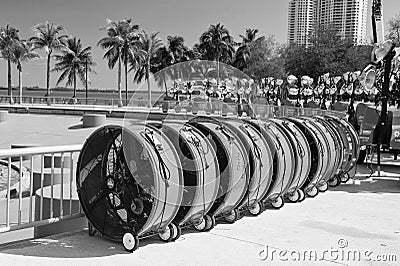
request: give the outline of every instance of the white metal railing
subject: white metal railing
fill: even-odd
[[[0,199],[0,207],[6,210],[0,210],[0,234],[6,232],[43,225],[73,218],[83,216],[79,202],[74,204],[79,207],[73,209],[73,188],[75,180],[75,174],[76,164],[82,145],[67,145],[63,146],[55,146],[23,148],[0,150],[0,158],[8,169],[7,178],[6,199]],[[18,198],[11,199],[11,191],[12,173],[18,171]],[[69,198],[64,198],[64,188],[69,189]],[[25,187],[29,186],[28,193],[24,194],[23,187],[23,182],[26,182]],[[44,191],[50,189],[50,194],[46,199]],[[55,195],[55,186],[59,186],[59,194]],[[65,202],[70,207],[65,211]],[[59,206],[54,204],[59,199]],[[58,207],[58,213],[53,212]],[[23,177],[28,174],[29,179]],[[45,199],[49,203],[44,204]]]

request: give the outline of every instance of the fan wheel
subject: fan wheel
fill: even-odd
[[[139,246],[139,240],[138,236],[137,236],[133,234],[128,232],[129,233],[125,233],[122,240],[123,245],[126,251],[131,252],[136,251]]]

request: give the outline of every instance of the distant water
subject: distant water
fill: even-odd
[[[118,93],[115,91],[88,91],[88,98],[97,99],[118,99]],[[22,92],[24,97],[44,97],[47,91],[43,90],[30,90],[26,89]],[[51,97],[71,99],[73,95],[72,89],[71,91],[61,91],[55,90],[51,92]],[[147,91],[139,91],[135,92],[128,91],[128,97],[129,101],[133,96],[133,100],[147,99]],[[158,99],[164,92],[152,92],[152,100],[154,101]],[[85,91],[79,90],[77,93],[77,98],[82,98],[83,100],[86,96]],[[7,96],[7,90],[0,89],[0,96]],[[19,91],[13,90],[13,96],[18,96]],[[125,100],[125,93],[123,90],[122,97]]]
[[[6,165],[0,164],[0,191],[6,190],[7,188],[8,172],[8,168]],[[11,186],[15,184],[18,180],[19,176],[19,174],[16,170],[12,169],[11,170]]]

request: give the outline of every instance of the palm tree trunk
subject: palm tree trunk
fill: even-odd
[[[76,91],[77,93],[76,88],[76,73],[74,69],[74,77],[73,75],[74,79],[74,85],[73,96],[75,102],[76,96]]]
[[[47,59],[47,78],[46,83],[47,81],[46,86],[46,97],[49,98],[50,96],[50,65],[51,55],[49,52]]]
[[[6,60],[8,61],[8,94],[10,97],[10,104],[14,104],[14,101],[12,95],[12,86],[11,82],[12,84],[11,70],[12,72],[11,67],[11,63],[10,59]]]
[[[220,69],[219,64],[219,56],[217,59],[217,84],[219,88],[220,79],[219,74],[219,67]]]
[[[128,80],[127,76],[128,76],[127,64],[127,60],[125,60],[124,64],[125,70],[124,68],[125,72],[125,94],[126,106],[128,103]]]
[[[22,70],[19,70],[18,73],[19,89],[19,104],[22,104]]]
[[[150,60],[148,60],[147,64],[146,77],[148,89],[148,93],[149,107],[150,108],[152,107],[151,102],[151,91],[149,78],[150,72]]]
[[[118,62],[118,95],[119,99],[118,103],[118,107],[122,107],[123,106],[122,99],[121,82],[121,59],[119,55]]]

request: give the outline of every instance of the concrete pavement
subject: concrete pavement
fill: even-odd
[[[281,210],[267,210],[257,217],[245,216],[234,224],[218,223],[212,231],[207,233],[199,233],[189,230],[184,230],[182,235],[175,243],[162,243],[157,237],[141,240],[139,249],[132,254],[125,252],[121,243],[112,242],[98,235],[90,238],[85,230],[0,246],[0,266],[7,265],[128,265],[314,265],[398,265],[400,260],[400,194],[399,167],[393,166],[382,168],[384,177],[369,177],[369,170],[364,166],[359,166],[357,179],[321,194],[314,199],[308,198],[303,202],[294,204],[287,203]],[[81,128],[80,116],[70,116],[15,114],[10,114],[10,120],[0,123],[0,149],[8,149],[12,143],[40,144],[44,145],[81,144],[95,128]],[[122,123],[121,119],[108,119],[109,123]],[[384,259],[393,261],[382,263],[375,261]]]
[[[180,239],[173,243],[162,243],[157,237],[141,240],[139,249],[131,254],[124,251],[122,244],[109,241],[101,236],[89,237],[86,230],[12,244],[0,246],[0,265],[22,265],[27,262],[31,265],[201,265],[353,265],[398,265],[400,258],[400,211],[399,207],[400,197],[400,180],[392,177],[366,179],[363,177],[318,195],[315,199],[307,198],[303,203],[287,204],[280,210],[266,210],[257,217],[246,216],[233,224],[218,223],[212,231],[207,233],[198,233],[191,230],[184,230]],[[366,174],[369,170],[361,165],[358,175]],[[397,261],[381,263],[376,261],[383,258]],[[358,261],[357,253],[360,257]]]

